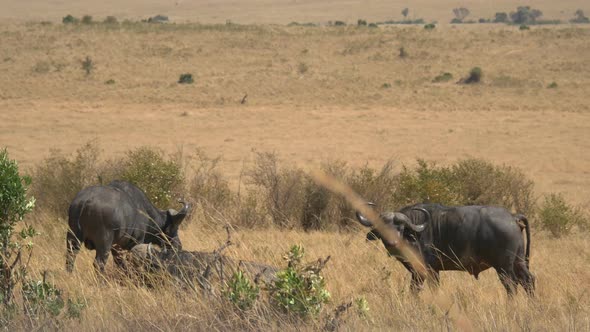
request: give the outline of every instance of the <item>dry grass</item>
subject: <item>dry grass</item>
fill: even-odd
[[[232,191],[253,158],[252,149],[278,151],[285,160],[310,168],[330,159],[348,159],[351,166],[382,165],[391,158],[409,164],[422,157],[445,164],[470,156],[519,167],[536,183],[537,193],[560,192],[570,201],[586,209],[590,207],[589,103],[590,73],[590,29],[581,26],[533,27],[528,31],[505,25],[440,26],[428,33],[420,27],[390,27],[377,29],[284,27],[271,25],[239,26],[170,25],[70,26],[15,22],[34,18],[58,20],[69,12],[77,16],[88,13],[97,19],[114,14],[121,20],[163,13],[178,21],[257,23],[320,22],[339,19],[354,22],[359,18],[376,21],[398,17],[405,4],[322,1],[277,1],[271,13],[266,1],[220,2],[208,7],[201,1],[178,1],[174,9],[157,1],[147,2],[127,1],[115,11],[106,3],[83,1],[65,7],[52,2],[24,2],[0,0],[4,19],[0,26],[0,142],[23,167],[33,169],[56,147],[69,154],[88,141],[98,137],[107,157],[116,159],[129,150],[145,144],[176,152],[181,145],[188,153],[199,147],[212,156],[222,155],[221,172],[230,176]],[[590,269],[590,245],[586,234],[573,234],[557,241],[533,229],[531,269],[538,279],[538,297],[532,300],[521,294],[509,301],[494,272],[483,272],[478,282],[465,273],[443,272],[439,291],[424,291],[417,300],[409,294],[409,276],[400,264],[389,258],[381,244],[367,243],[361,230],[349,234],[276,230],[239,230],[228,252],[230,256],[279,265],[290,244],[303,243],[310,258],[333,255],[325,271],[334,306],[357,296],[366,296],[371,309],[368,322],[349,314],[343,328],[350,330],[434,330],[470,328],[477,330],[590,330]],[[147,289],[110,277],[105,283],[92,272],[92,252],[82,251],[74,274],[66,275],[64,268],[66,222],[37,210],[34,221],[43,234],[37,239],[32,272],[50,271],[50,278],[69,295],[84,297],[88,305],[80,321],[65,322],[66,330],[136,330],[140,328],[168,330],[220,330],[258,326],[266,329],[317,330],[315,323],[281,325],[280,317],[260,325],[246,322],[217,302],[171,287]],[[222,215],[218,224],[206,223],[195,216],[181,233],[186,250],[212,250],[225,240]],[[451,19],[453,3],[416,1],[414,15],[445,22]],[[549,18],[567,19],[577,7],[589,11],[581,1],[552,2],[543,0],[534,4]],[[466,87],[451,83],[432,83],[433,78],[445,71],[461,78],[473,66],[480,66],[485,74],[482,84]],[[512,11],[517,4],[509,1],[468,5],[474,17],[492,17],[496,11]],[[180,73],[192,72],[196,83],[186,86],[175,83]],[[79,62],[90,55],[96,67],[89,76],[83,71]],[[398,56],[400,46],[410,54],[402,60]],[[557,89],[545,88],[551,81],[559,84]],[[239,104],[247,92],[247,103]]]
[[[522,290],[512,301],[508,299],[494,271],[485,271],[478,282],[466,273],[456,272],[442,272],[442,286],[436,291],[426,290],[416,299],[409,292],[409,275],[401,265],[387,256],[381,244],[365,241],[364,230],[347,234],[319,232],[308,233],[269,229],[258,231],[239,231],[232,236],[236,245],[228,248],[226,253],[233,257],[285,266],[280,256],[286,252],[291,244],[303,244],[310,258],[332,255],[332,259],[324,270],[328,288],[332,294],[332,307],[358,296],[366,296],[370,307],[368,322],[351,313],[345,315],[344,328],[348,330],[380,330],[385,329],[420,330],[463,329],[469,325],[475,330],[588,330],[590,326],[590,298],[589,294],[590,272],[587,268],[590,246],[585,236],[576,234],[564,240],[553,240],[540,233],[533,234],[531,269],[538,279],[537,299],[528,299]],[[214,299],[208,299],[199,292],[186,291],[171,286],[154,289],[141,288],[112,277],[114,266],[109,261],[111,278],[105,282],[97,278],[92,269],[92,252],[82,250],[74,274],[68,275],[64,270],[64,225],[42,218],[46,231],[37,241],[36,253],[32,265],[35,271],[49,269],[52,279],[71,296],[82,296],[88,305],[79,321],[66,322],[66,329],[101,330],[119,330],[145,328],[167,330],[198,330],[246,328],[242,320]],[[190,226],[181,233],[185,247],[194,250],[212,250],[225,241],[225,232],[220,225],[202,224],[197,220],[190,220]],[[256,325],[269,328],[317,330],[316,322],[286,324],[285,317],[276,316],[277,321]]]

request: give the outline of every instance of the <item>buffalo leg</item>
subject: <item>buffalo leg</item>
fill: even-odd
[[[512,266],[507,266],[509,267],[500,268],[496,268],[499,278],[501,282],[505,288],[507,292],[507,293],[510,297],[514,295],[516,292],[517,279]]]
[[[525,262],[521,260],[515,264],[515,272],[518,282],[525,290],[529,296],[534,296],[535,286],[535,277],[528,269]]]
[[[80,242],[71,231],[67,233],[66,240],[66,245],[67,249],[66,256],[66,270],[71,273],[73,270],[76,257],[80,250],[81,245]]]
[[[108,259],[109,255],[109,250],[100,250],[97,248],[94,264],[95,267],[99,272],[104,273],[105,269],[105,265]]]

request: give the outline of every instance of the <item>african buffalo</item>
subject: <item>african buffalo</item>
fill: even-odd
[[[89,250],[96,250],[95,267],[102,271],[111,251],[116,263],[121,267],[124,263],[119,256],[119,250],[128,250],[140,243],[155,243],[165,248],[172,247],[180,250],[181,244],[178,235],[178,227],[188,213],[190,206],[184,202],[181,211],[172,210],[162,211],[156,208],[149,200],[143,191],[131,183],[123,181],[114,181],[106,186],[91,186],[80,191],[73,200],[69,208],[69,230],[66,240],[67,250],[66,269],[72,272],[76,256],[80,249],[82,242]]]
[[[240,261],[212,252],[177,250],[172,250],[162,251],[157,247],[150,244],[139,244],[130,250],[129,260],[139,273],[165,271],[171,276],[185,283],[191,284],[196,281],[202,288],[209,288],[213,282],[219,282],[230,278],[237,270],[241,270],[248,276],[256,281],[260,280],[266,283],[270,283],[277,279],[275,275],[279,269],[273,266],[256,262],[246,261]]]
[[[398,212],[381,213],[381,217],[388,228],[396,232],[412,247],[416,250],[423,259],[431,279],[439,284],[439,271],[452,270],[467,271],[477,279],[479,273],[491,267],[495,269],[508,294],[512,295],[520,283],[529,295],[534,295],[535,279],[529,270],[530,242],[530,230],[527,218],[522,215],[513,215],[504,208],[489,206],[466,206],[448,207],[437,204],[417,204],[403,208]],[[381,239],[389,254],[396,257],[412,274],[411,289],[418,292],[423,286],[424,278],[399,253],[397,243],[388,241],[374,229],[367,234],[367,240]],[[360,223],[368,228],[374,225],[357,211],[356,216]],[[526,249],[522,234],[524,228],[526,232]]]

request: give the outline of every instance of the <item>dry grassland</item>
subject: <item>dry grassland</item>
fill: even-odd
[[[182,148],[189,156],[196,147],[223,157],[222,171],[237,183],[242,166],[249,163],[253,151],[276,151],[286,161],[310,168],[327,159],[343,159],[354,165],[381,165],[390,158],[411,164],[419,157],[445,164],[470,155],[519,167],[537,184],[536,193],[559,192],[588,211],[590,207],[590,29],[581,26],[533,27],[529,32],[505,25],[439,26],[429,33],[420,27],[342,28],[309,28],[262,25],[253,26],[124,24],[116,27],[44,25],[36,23],[0,23],[0,144],[27,169],[31,169],[56,149],[71,153],[90,139],[98,139],[107,156],[119,156],[132,147],[151,145],[170,151]],[[538,278],[538,298],[528,299],[523,293],[509,301],[494,271],[483,272],[478,282],[465,273],[443,272],[441,289],[426,292],[416,299],[408,292],[409,276],[400,264],[388,258],[381,244],[367,243],[361,229],[350,234],[268,230],[239,230],[229,251],[232,256],[282,265],[281,257],[291,244],[303,243],[310,258],[333,255],[325,271],[334,306],[358,296],[366,296],[371,309],[368,321],[349,313],[343,327],[348,330],[445,330],[449,329],[563,331],[590,330],[590,245],[586,234],[575,234],[557,241],[537,229],[533,230],[531,270]],[[64,272],[66,222],[37,211],[35,221],[43,234],[37,240],[32,268],[36,273],[49,269],[51,278],[70,295],[83,297],[88,305],[80,321],[67,321],[62,328],[69,330],[223,330],[256,326],[268,329],[318,329],[317,323],[282,325],[281,321],[249,322],[198,293],[168,288],[150,290],[112,279],[104,283],[91,270],[92,253],[83,250],[73,275]],[[224,240],[223,217],[217,225],[205,224],[195,214],[181,234],[186,250],[212,250]],[[358,18],[342,15],[315,17],[310,9],[300,16],[286,14],[290,7],[285,0],[279,14],[258,15],[256,22],[275,22],[283,17],[300,21]],[[227,5],[217,18],[213,5],[196,20],[249,22],[247,11]],[[454,83],[476,65],[484,71],[483,83],[471,87]],[[50,8],[35,4],[29,17],[61,17],[68,11],[60,7]],[[480,1],[473,7],[484,17],[516,6],[504,0],[507,8]],[[548,17],[559,17],[559,7],[568,4],[540,1]],[[112,14],[104,8],[91,11],[98,2],[83,1],[78,13]],[[97,67],[86,77],[79,62],[89,55]],[[177,85],[176,79],[187,71],[197,79],[193,85]],[[433,84],[432,79],[443,72],[453,73],[453,81]],[[0,1],[5,9],[23,10],[24,2]],[[443,10],[432,5],[433,16],[444,18]],[[177,9],[177,17],[191,19],[186,9]],[[400,46],[410,54],[406,59],[398,58]],[[145,3],[151,14],[159,8],[151,2]],[[311,5],[311,1],[297,1],[298,6]],[[557,89],[546,89],[552,81],[558,84]],[[248,93],[246,105],[239,102]]]

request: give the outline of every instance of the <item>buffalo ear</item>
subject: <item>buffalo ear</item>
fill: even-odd
[[[186,214],[182,214],[177,211],[173,209],[169,209],[167,212],[167,223],[172,225],[175,226],[179,226],[182,222],[186,216]]]

